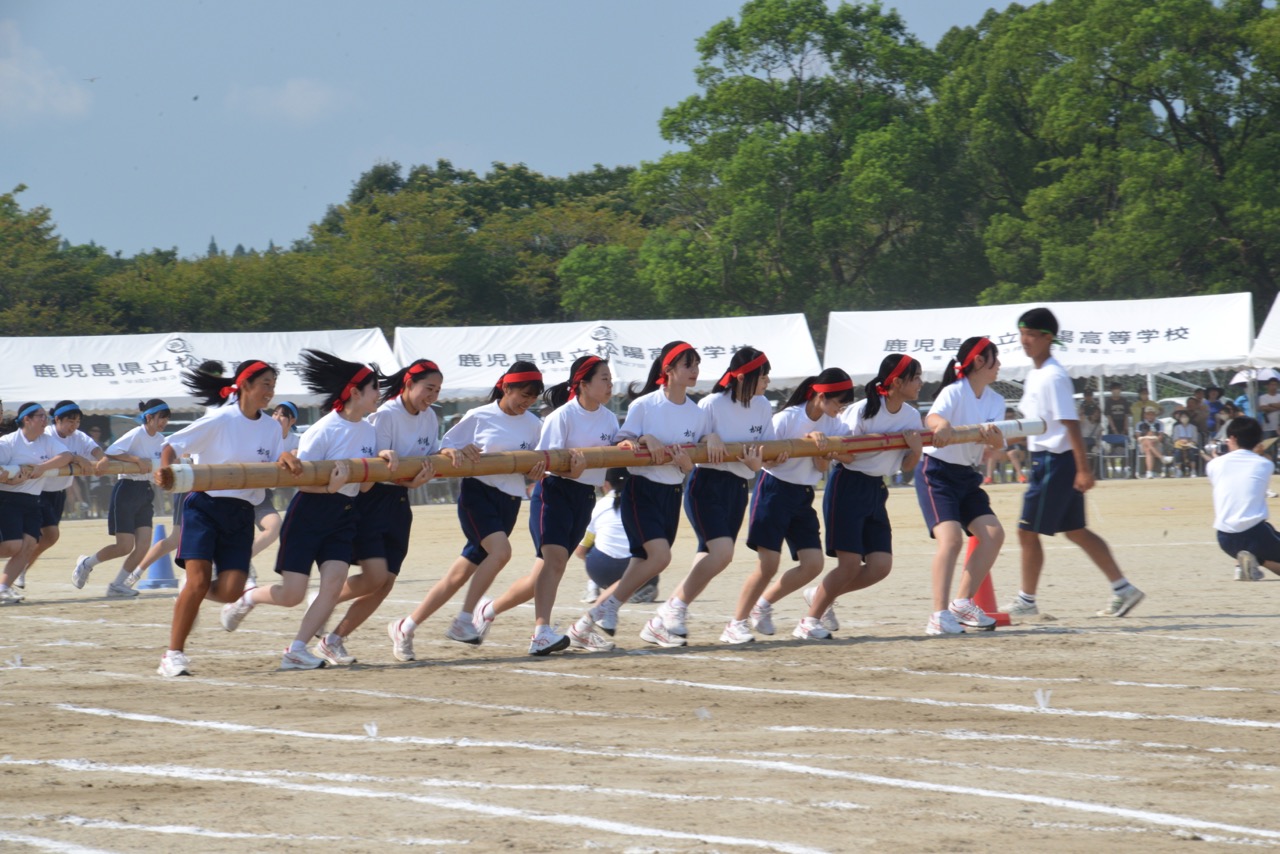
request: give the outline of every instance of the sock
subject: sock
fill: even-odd
[[[10,586],[6,584],[2,583],[0,583],[0,592],[8,591],[10,588]]]
[[[1128,578],[1122,577],[1116,581],[1110,582],[1114,592],[1119,593],[1123,591],[1131,586],[1127,579]]]
[[[469,623],[473,623],[474,619],[472,612],[459,612],[457,619],[464,622]]]
[[[95,554],[88,557],[85,562],[85,566],[90,569],[91,569],[99,563],[99,561]]]
[[[593,619],[589,612],[578,619],[575,624],[575,629],[581,634],[585,634],[590,631],[594,623]]]
[[[418,624],[410,617],[406,617],[401,620],[400,629],[403,634],[411,634],[416,628]]]
[[[342,642],[342,637],[335,632],[330,632],[325,638],[325,642],[331,646]]]
[[[129,577],[131,570],[121,568],[117,574],[114,583],[118,585],[125,585]]]
[[[763,597],[760,597],[756,603],[756,607],[763,610],[767,609],[771,609],[772,603]]]
[[[672,596],[668,601],[667,605],[677,610],[687,609],[687,603],[674,596]]]
[[[255,588],[247,588],[238,600],[240,604],[251,606],[256,604],[252,598],[252,593]]]
[[[969,598],[958,598],[953,600],[952,605],[957,606],[963,607],[971,604],[972,600]]]
[[[1018,594],[1018,597],[1021,602],[1026,605],[1036,605],[1036,595],[1027,593],[1020,590]]]
[[[298,640],[293,640],[290,645],[288,651],[292,652],[305,650],[306,646],[304,641]]]

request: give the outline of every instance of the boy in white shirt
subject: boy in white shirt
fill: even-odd
[[[1241,416],[1232,420],[1227,428],[1227,452],[1208,462],[1206,473],[1212,486],[1217,538],[1221,549],[1238,560],[1236,579],[1243,581],[1259,580],[1263,577],[1259,564],[1280,575],[1280,536],[1268,522],[1267,493],[1274,465],[1258,449],[1262,441],[1262,427],[1253,417]]]

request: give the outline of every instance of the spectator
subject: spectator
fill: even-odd
[[[1154,479],[1157,467],[1162,467],[1163,453],[1163,447],[1165,438],[1158,419],[1158,409],[1153,405],[1147,405],[1143,411],[1142,416],[1135,429],[1135,435],[1140,453],[1145,461],[1146,479]]]
[[[1101,408],[1095,397],[1092,389],[1086,388],[1083,392],[1078,408],[1081,432],[1085,442],[1086,451],[1093,453],[1102,432],[1102,413]]]
[[[1150,398],[1149,393],[1146,387],[1142,385],[1138,392],[1138,400],[1130,406],[1131,423],[1136,424],[1145,418],[1145,410],[1149,407],[1155,407],[1158,413],[1159,408],[1158,404]]]
[[[1174,413],[1175,423],[1172,429],[1173,448],[1175,461],[1179,466],[1182,477],[1197,477],[1200,457],[1198,452],[1199,444],[1199,432],[1191,421],[1191,413],[1187,410],[1182,408]]]
[[[1121,393],[1121,384],[1113,382],[1110,387],[1110,394],[1103,402],[1106,419],[1106,434],[1126,436],[1130,433],[1128,427],[1130,414],[1128,405]]]
[[[1201,442],[1208,432],[1208,412],[1205,399],[1205,391],[1202,387],[1195,390],[1193,394],[1186,402],[1186,408],[1190,414],[1191,422],[1197,428]]]
[[[1222,400],[1222,389],[1215,386],[1205,388],[1205,407],[1207,414],[1205,433],[1214,434],[1218,431],[1222,424],[1221,414],[1227,403]]]
[[[1266,391],[1258,397],[1258,407],[1262,422],[1264,440],[1276,437],[1280,429],[1280,380],[1271,379],[1266,382]],[[1273,443],[1268,455],[1274,462],[1276,458],[1276,443]]]
[[[1234,404],[1229,402],[1223,402],[1220,407],[1216,422],[1218,426],[1212,437],[1208,442],[1205,447],[1203,456],[1205,460],[1210,460],[1227,453],[1227,428],[1232,420],[1240,415]]]

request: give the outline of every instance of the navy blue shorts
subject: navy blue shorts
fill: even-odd
[[[515,526],[522,500],[471,477],[462,479],[457,507],[458,516],[467,542],[460,555],[473,564],[479,564],[489,555],[480,545],[485,537],[500,531],[509,537]]]
[[[822,549],[818,517],[813,505],[816,490],[811,486],[791,483],[764,472],[759,479],[751,501],[746,546],[753,550],[763,549],[780,552],[784,541],[789,545],[792,559],[797,560],[802,549]]]
[[[741,528],[749,498],[749,481],[731,472],[698,467],[690,476],[684,498],[684,510],[697,536],[697,552],[707,552],[707,542],[720,538],[736,539]]]
[[[187,493],[181,504],[183,511],[183,520],[175,562],[184,569],[188,560],[210,561],[218,572],[235,571],[247,572],[253,543],[253,507],[245,500],[228,497],[212,497],[202,492]]]
[[[152,528],[153,506],[153,490],[150,482],[122,479],[118,479],[112,492],[108,517],[108,532],[113,535],[120,533],[132,534],[140,528]]]
[[[888,490],[883,478],[836,466],[825,488],[823,504],[827,556],[835,557],[838,552],[846,552],[864,556],[879,552],[892,554],[892,530],[887,511]]]
[[[563,547],[570,554],[582,540],[590,521],[595,502],[595,491],[593,487],[570,479],[549,475],[537,483],[531,496],[530,507],[529,527],[537,556],[542,558],[542,545],[554,545]]]
[[[322,564],[329,561],[340,561],[347,564],[351,561],[358,520],[354,498],[340,493],[312,493],[299,491],[294,497],[289,506],[282,528],[275,569],[276,573],[293,572],[310,576],[313,564]],[[252,506],[246,528],[252,533]]]
[[[931,538],[936,525],[946,521],[958,521],[968,534],[968,525],[980,516],[993,515],[988,494],[982,489],[982,475],[971,466],[949,463],[924,453],[916,468],[914,480],[918,500]]]
[[[1266,520],[1245,531],[1237,533],[1217,532],[1218,543],[1224,552],[1234,558],[1241,551],[1249,551],[1261,562],[1280,562],[1280,535]]]
[[[632,555],[642,559],[648,557],[643,544],[659,538],[673,544],[678,528],[683,484],[660,484],[640,474],[627,479],[622,487],[620,512],[624,530],[628,538]]]
[[[359,520],[353,547],[354,562],[366,559],[379,558],[385,560],[391,574],[398,575],[407,556],[413,517],[407,489],[398,486],[377,483],[370,489],[356,497],[356,506]]]
[[[67,494],[67,489],[62,490],[41,492],[38,496],[41,512],[41,528],[58,527],[64,512]]]
[[[21,540],[26,534],[38,541],[41,537],[42,514],[39,496],[34,494],[10,492],[0,492],[0,536],[4,541]]]
[[[1074,456],[1072,452],[1054,453],[1038,451],[1031,454],[1031,467],[1028,477],[1028,488],[1025,494],[1019,524],[1020,529],[1047,535],[1078,530],[1086,527],[1084,494],[1075,488],[1074,481],[1077,471]]]

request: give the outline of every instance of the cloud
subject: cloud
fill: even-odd
[[[0,19],[0,120],[12,121],[49,116],[60,118],[76,118],[87,114],[91,100],[88,88],[82,83],[71,78],[65,70],[50,66],[39,51],[24,44],[15,21]]]
[[[263,119],[298,125],[311,125],[337,113],[348,101],[344,92],[314,79],[304,78],[294,78],[275,86],[233,87],[228,97],[228,105],[232,110],[245,113]]]

